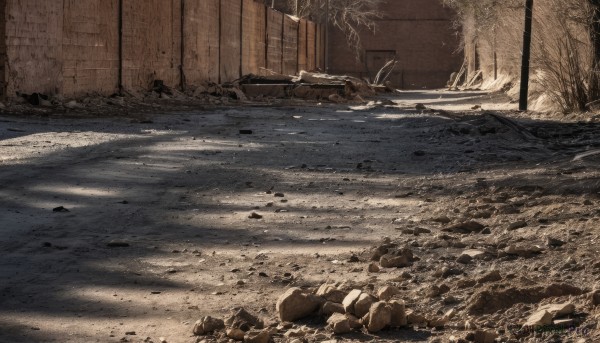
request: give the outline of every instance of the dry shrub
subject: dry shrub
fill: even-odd
[[[532,80],[530,98],[547,97],[553,100],[554,106],[566,112],[584,110],[589,102],[599,98],[599,80],[593,46],[592,18],[593,8],[589,0],[535,0],[534,15],[531,70]],[[502,79],[517,85],[520,78],[521,55],[524,24],[524,0],[484,0],[480,1],[460,0],[445,0],[457,10],[465,39],[465,49],[470,44],[475,46],[476,56],[465,51],[467,59],[477,58],[475,62],[467,61],[483,71],[484,79],[488,81],[493,80],[495,59],[496,56],[498,74],[509,76]]]

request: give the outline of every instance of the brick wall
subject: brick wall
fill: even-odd
[[[316,36],[299,37],[301,23],[252,0],[122,0],[122,9],[118,0],[0,0],[0,35],[0,60],[0,81],[8,96],[15,96],[19,93],[61,94],[76,97],[91,93],[109,95],[118,91],[120,74],[124,89],[148,89],[154,80],[161,80],[167,85],[174,87],[184,84],[194,86],[206,81],[223,82],[232,81],[247,73],[261,73],[265,66],[279,73],[283,72],[291,74],[298,72],[300,64],[321,60],[309,47],[315,45]],[[120,37],[122,41],[122,56],[119,49]],[[122,35],[118,35],[121,17]]]
[[[463,61],[462,55],[456,52],[461,42],[452,24],[453,14],[448,8],[443,6],[441,0],[388,0],[381,10],[384,14],[383,18],[377,21],[376,33],[365,31],[361,33],[363,48],[360,61],[356,59],[353,49],[348,47],[344,35],[337,29],[331,29],[330,46],[330,72],[337,74],[350,74],[355,76],[372,78],[378,72],[378,67],[391,57],[395,57],[400,63],[390,79],[396,87],[410,89],[444,87],[452,72],[458,71]]]

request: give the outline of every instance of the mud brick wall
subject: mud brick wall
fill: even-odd
[[[450,9],[444,6],[442,0],[388,0],[380,9],[385,16],[378,21],[375,33],[368,31],[361,32],[362,47],[358,61],[352,48],[348,47],[343,33],[331,27],[330,65],[332,74],[348,74],[360,77],[373,78],[378,70],[369,67],[369,57],[379,59],[383,64],[388,56],[395,57],[400,62],[390,79],[396,87],[409,89],[432,88],[444,87],[452,72],[459,71],[464,57],[459,53],[460,37],[453,26],[454,14]]]
[[[62,50],[63,63],[62,70],[62,92],[66,94],[77,94],[94,93],[109,94],[115,91],[115,81],[118,77],[119,62],[118,57],[118,0],[64,0],[63,5],[63,27]]]
[[[292,18],[288,16],[284,16],[283,31],[283,64],[282,68],[284,74],[292,75],[298,73],[298,41],[299,25],[299,21]]]
[[[184,33],[184,74],[187,83],[193,85],[203,81],[219,82],[220,34],[219,16],[220,12],[220,0],[195,0],[185,2]]]
[[[61,94],[72,98],[92,94],[110,95],[118,91],[121,84],[124,89],[148,90],[156,79],[172,87],[186,86],[193,87],[207,81],[222,82],[232,81],[247,73],[261,74],[266,68],[278,73],[294,74],[303,69],[313,70],[322,57],[317,57],[316,24],[305,21],[301,22],[265,6],[262,2],[250,0],[0,0],[0,40],[0,90],[12,98],[19,93]]]
[[[253,0],[243,0],[242,36],[242,75],[253,74],[259,74],[262,68],[266,68],[266,6]]]
[[[62,69],[63,65],[62,48],[63,2],[54,0],[41,1],[37,0],[9,0],[0,2],[5,4],[5,24],[6,57],[5,66],[7,67],[5,75],[6,87],[6,95],[15,96],[17,92],[31,92],[35,91],[47,93],[53,93],[60,92],[62,85]]]

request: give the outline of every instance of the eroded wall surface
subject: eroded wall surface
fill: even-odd
[[[39,93],[72,96],[91,94],[110,95],[118,91],[121,84],[125,90],[148,90],[158,80],[171,87],[193,87],[208,81],[224,83],[232,81],[247,73],[262,74],[266,68],[278,73],[294,74],[303,69],[314,69],[323,57],[318,57],[316,25],[306,21],[301,29],[301,23],[254,0],[121,0],[0,0],[0,18],[6,18],[0,30],[6,38],[0,46],[0,78],[8,95]]]
[[[432,88],[444,87],[449,79],[452,72],[459,71],[464,57],[459,51],[461,40],[453,25],[454,19],[453,11],[443,5],[442,0],[388,0],[380,9],[385,16],[376,22],[377,26],[375,32],[365,30],[361,32],[362,47],[357,57],[356,47],[349,47],[343,34],[339,29],[331,28],[330,63],[332,73],[352,75],[372,79],[384,63],[395,58],[398,62],[398,66],[390,78],[395,87],[409,89]]]

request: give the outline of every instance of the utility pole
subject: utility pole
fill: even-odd
[[[326,0],[326,10],[325,31],[325,69],[326,73],[330,72],[329,58],[330,46],[329,47],[330,39],[329,25],[330,13],[330,0]]]
[[[529,80],[530,64],[532,32],[533,12],[533,0],[526,0],[525,17],[525,24],[523,44],[522,66],[521,75],[520,95],[519,108],[522,111],[527,111],[528,107]]]

